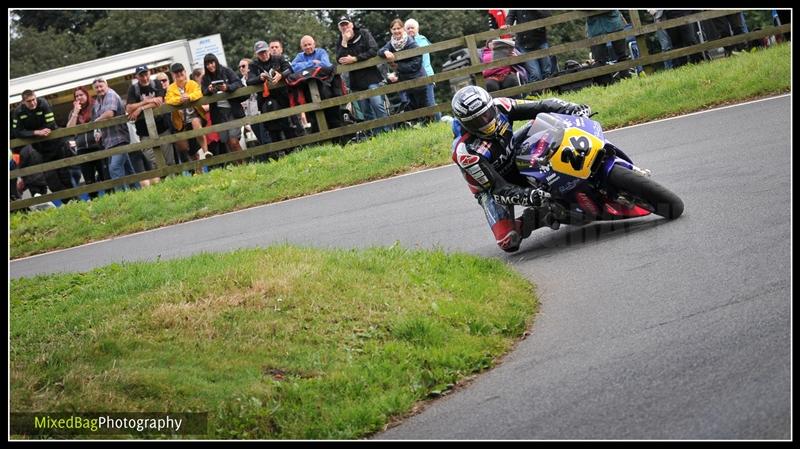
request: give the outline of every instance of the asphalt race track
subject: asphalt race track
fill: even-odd
[[[540,229],[523,242],[520,252],[508,256],[496,247],[484,217],[454,165],[431,170],[10,262],[9,278],[64,271],[84,271],[113,262],[175,258],[203,251],[221,251],[286,242],[306,246],[352,248],[399,243],[407,248],[441,248],[503,259],[537,284],[542,306],[528,337],[494,369],[477,377],[469,386],[428,404],[423,411],[373,438],[384,439],[590,439],[791,439],[790,175],[791,97],[784,96],[609,132],[606,137],[628,153],[638,166],[653,170],[653,178],[678,194],[685,202],[685,214],[672,222],[654,216],[621,223],[598,222],[580,228]]]

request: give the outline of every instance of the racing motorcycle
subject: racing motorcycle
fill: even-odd
[[[684,206],[682,200],[675,194],[651,179],[651,171],[636,166],[628,156],[605,138],[600,124],[587,117],[550,113],[539,113],[535,119],[515,133],[513,143],[518,149],[516,163],[520,173],[533,185],[547,191],[549,196],[540,210],[544,213],[544,222],[553,229],[558,229],[560,224],[583,225],[599,220],[616,220],[645,216],[652,213],[672,220],[683,214]]]

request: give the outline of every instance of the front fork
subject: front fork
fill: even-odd
[[[609,142],[606,142],[605,147],[607,151],[606,162],[607,160],[604,170],[606,177],[614,165],[621,165],[629,169],[638,175],[648,177],[652,175],[651,170],[637,167],[627,155],[621,150]]]

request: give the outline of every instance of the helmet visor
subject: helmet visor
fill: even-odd
[[[493,105],[483,113],[467,120],[462,120],[462,125],[469,131],[480,136],[490,136],[495,133],[497,126],[497,108]]]

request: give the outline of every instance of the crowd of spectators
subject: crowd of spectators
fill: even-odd
[[[334,49],[318,48],[314,36],[306,35],[299,40],[299,52],[292,59],[284,53],[283,42],[277,38],[255,41],[252,57],[241,58],[236,68],[225,67],[213,53],[206,54],[201,64],[190,72],[180,63],[173,63],[167,72],[152,73],[146,65],[136,67],[125,101],[101,78],[94,79],[92,86],[80,86],[73,91],[73,107],[66,121],[66,128],[126,115],[132,127],[122,124],[10,149],[11,168],[20,168],[127,145],[133,141],[132,134],[144,141],[151,138],[145,118],[145,110],[168,104],[179,109],[154,117],[158,137],[275,111],[312,101],[311,84],[315,84],[321,100],[354,92],[373,90],[387,84],[424,78],[435,74],[428,53],[398,60],[395,53],[431,45],[415,19],[395,19],[389,25],[390,39],[381,46],[370,30],[354,23],[350,16],[344,14],[337,19],[339,35]],[[245,147],[292,139],[320,129],[315,113],[295,115],[206,134],[168,144],[83,163],[78,167],[57,169],[22,177],[11,183],[11,200],[20,198],[26,188],[35,196],[79,186],[81,178],[86,185],[193,160],[210,166],[215,155],[240,151]],[[657,37],[663,51],[693,45],[706,33],[712,39],[747,32],[742,13],[737,13],[704,22],[700,28],[694,23],[658,31]],[[27,89],[22,95],[22,103],[11,115],[11,138],[42,137],[57,129],[56,118],[48,102]],[[520,64],[483,71],[488,90],[492,91],[546,79],[559,74],[557,59],[552,56],[533,59]],[[483,63],[549,48],[546,26],[489,40],[479,54]],[[369,120],[387,117],[390,113],[390,103],[385,95],[375,95],[347,105],[322,110],[329,128],[338,128],[354,116]],[[399,92],[400,106],[394,112],[408,111],[435,105],[435,83],[426,83]],[[490,10],[490,27],[502,29],[551,16],[548,10],[512,10],[507,14],[502,10]],[[590,37],[616,32],[625,28],[627,23],[619,9],[586,18],[586,36]],[[632,58],[624,39],[591,46],[592,58],[603,64]],[[259,92],[199,106],[191,104],[202,97],[234,92],[243,86],[264,86]],[[336,64],[351,65],[377,56],[383,58],[390,69],[387,74],[375,66],[363,67],[341,75],[336,74]],[[648,10],[656,23],[698,11]],[[701,53],[665,61],[666,68],[702,60]],[[117,186],[116,190],[145,187],[161,181],[157,176],[128,185]],[[743,45],[725,46],[726,54],[735,54],[743,49]],[[391,130],[386,124],[371,129],[372,135]],[[99,193],[91,192],[88,196],[95,199]],[[431,118],[438,121],[442,114],[438,113]]]

